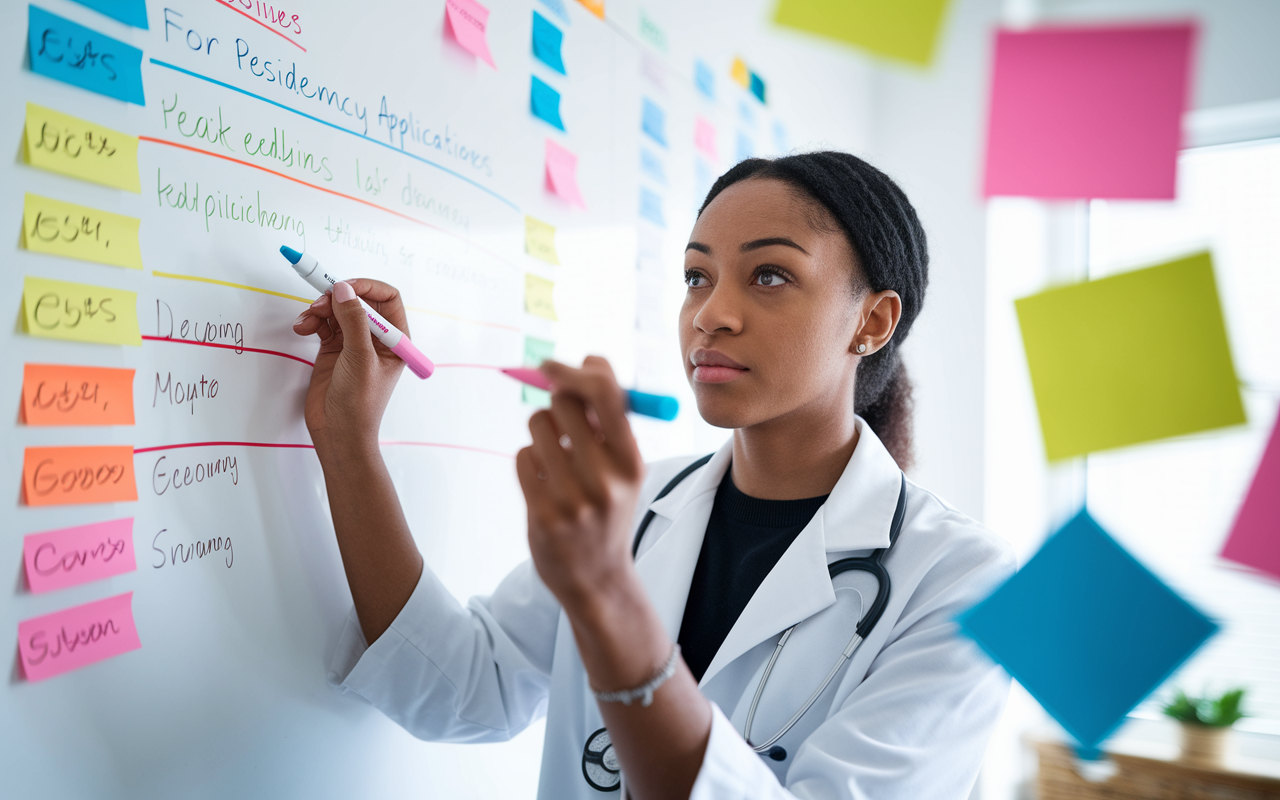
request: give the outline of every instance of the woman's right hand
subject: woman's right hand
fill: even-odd
[[[357,295],[408,336],[409,331],[404,308],[398,290],[387,284],[367,278],[337,282],[332,293],[319,298],[294,321],[293,331],[302,336],[317,335],[320,345],[305,402],[305,420],[320,457],[335,448],[376,448],[381,419],[404,364],[398,356],[372,336]]]

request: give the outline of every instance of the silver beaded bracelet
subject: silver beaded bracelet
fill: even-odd
[[[674,675],[680,654],[680,645],[675,644],[668,659],[658,672],[649,681],[638,687],[626,690],[602,692],[592,690],[595,700],[602,702],[620,702],[628,706],[634,701],[640,698],[642,707],[647,707],[652,704],[655,691],[670,678]]]

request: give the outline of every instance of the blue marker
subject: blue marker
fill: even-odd
[[[635,390],[625,390],[630,411],[646,416],[666,421],[674,420],[678,413],[679,407],[678,400],[673,397],[646,393]],[[548,390],[552,387],[545,375],[536,369],[519,367],[521,368],[502,368],[501,372],[526,384],[541,389]]]

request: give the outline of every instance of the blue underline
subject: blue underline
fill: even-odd
[[[485,192],[518,212],[521,211],[517,205],[501,195],[470,178],[432,161],[384,142],[308,114],[283,104],[235,86],[150,57],[150,63],[175,71],[242,94],[280,108],[315,122],[349,134],[367,142],[379,145],[399,154],[436,168]]]

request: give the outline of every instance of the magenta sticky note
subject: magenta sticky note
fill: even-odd
[[[446,0],[446,27],[458,44],[496,69],[486,38],[487,21],[490,12],[487,8],[474,0]]]
[[[710,122],[701,117],[697,117],[695,123],[695,148],[713,160],[718,159],[716,147],[716,130]]]
[[[1266,573],[1280,580],[1280,418],[1278,418],[1250,487],[1240,508],[1221,555],[1224,558]]]
[[[132,612],[132,592],[122,594],[20,622],[18,628],[20,661],[27,680],[34,682],[53,677],[141,647]]]
[[[25,570],[28,584],[32,592],[38,594],[136,570],[132,531],[133,517],[114,520],[26,535],[23,546]]]
[[[547,188],[570,204],[585,208],[586,204],[579,189],[576,176],[577,156],[548,138],[546,144],[546,180]]]
[[[1043,28],[1024,31],[1001,30],[997,34],[987,136],[984,195],[1072,199],[1174,199],[1177,157],[1182,141],[1182,117],[1189,103],[1191,62],[1196,26],[1186,23]]]

